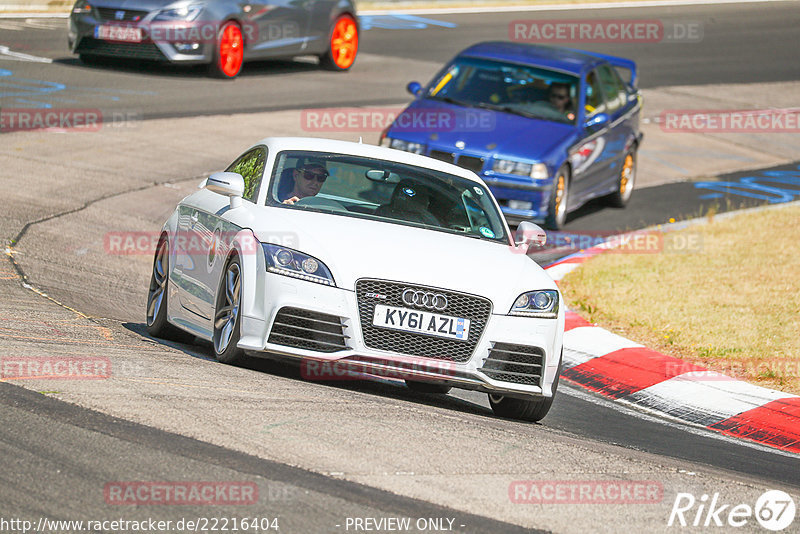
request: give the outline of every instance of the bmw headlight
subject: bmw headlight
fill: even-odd
[[[546,165],[542,163],[527,163],[510,160],[500,159],[495,159],[493,163],[493,171],[502,174],[512,174],[524,176],[528,176],[535,179],[548,179],[548,171]]]
[[[286,247],[270,244],[262,244],[267,264],[267,271],[325,285],[335,286],[335,282],[327,266],[316,258]]]
[[[539,290],[524,293],[517,298],[510,311],[510,315],[518,315],[545,318],[557,318],[559,307],[559,298],[557,290]]]
[[[159,12],[153,20],[158,21],[192,21],[196,19],[202,9],[202,6],[192,5],[188,5],[179,8],[165,9]]]
[[[389,147],[394,149],[401,150],[417,154],[423,154],[425,147],[423,144],[385,137],[381,142],[381,146]]]

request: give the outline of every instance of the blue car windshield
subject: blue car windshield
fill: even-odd
[[[427,88],[426,97],[459,105],[484,108],[541,119],[572,124],[576,121],[577,100],[579,81],[577,77],[556,71],[513,63],[475,58],[458,57],[440,73]]]

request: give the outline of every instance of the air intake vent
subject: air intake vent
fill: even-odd
[[[504,343],[494,343],[480,371],[494,380],[534,386],[541,386],[542,365],[544,360],[544,351],[538,347],[534,347]]]
[[[342,319],[339,317],[296,308],[285,307],[280,309],[275,318],[270,336],[268,341],[275,344],[315,351],[329,353],[348,349],[346,341],[349,337],[344,334]]]

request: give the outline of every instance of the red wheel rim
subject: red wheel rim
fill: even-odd
[[[331,40],[331,53],[332,59],[336,66],[342,69],[347,69],[352,65],[355,59],[358,47],[358,32],[355,20],[348,16],[344,16],[337,20],[332,33]]]
[[[240,29],[236,25],[231,23],[224,27],[220,37],[219,48],[219,63],[221,71],[227,76],[232,77],[236,75],[240,71],[243,60],[243,39]]]

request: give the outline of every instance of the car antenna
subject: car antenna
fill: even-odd
[[[358,142],[359,144],[363,144],[363,140],[362,136],[359,136],[359,140]]]

